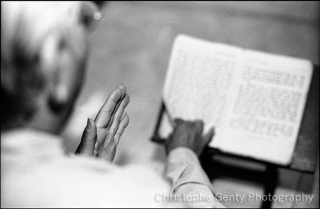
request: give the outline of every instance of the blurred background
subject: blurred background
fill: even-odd
[[[74,152],[79,142],[88,117],[94,118],[97,112],[111,91],[122,83],[126,86],[131,99],[127,112],[130,117],[130,123],[120,141],[115,162],[120,165],[124,165],[134,163],[147,165],[162,175],[164,170],[165,160],[165,151],[162,145],[154,143],[150,140],[154,130],[162,97],[162,90],[174,39],[178,34],[182,33],[214,42],[220,42],[250,49],[308,59],[319,66],[319,19],[320,3],[315,1],[287,2],[169,2],[109,2],[104,5],[103,12],[103,18],[98,27],[91,36],[91,51],[85,83],[72,118],[63,134],[66,139],[66,146],[68,150]],[[304,194],[315,195],[310,205],[305,202],[274,202],[271,207],[319,207],[319,166],[314,174],[308,174],[284,169],[280,169],[278,186],[275,194],[293,195],[298,194]],[[261,184],[250,180],[250,176],[246,180],[221,176],[212,181],[216,191],[225,194],[246,194],[250,192],[263,194],[263,188]],[[245,201],[240,204],[234,201],[222,202],[226,207],[260,207],[260,201]]]

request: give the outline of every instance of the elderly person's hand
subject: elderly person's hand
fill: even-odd
[[[181,119],[175,119],[174,122],[175,122],[175,126],[173,131],[170,135],[169,138],[166,143],[166,149],[167,153],[169,153],[173,150],[177,148],[182,147],[188,148],[195,152],[199,158],[204,149],[209,143],[213,137],[214,133],[214,129],[212,127],[207,134],[202,135],[203,129],[203,122],[198,120],[196,121],[184,121]]]
[[[75,153],[85,155],[100,157],[105,160],[112,162],[114,158],[116,153],[116,149],[119,142],[120,138],[123,133],[129,122],[129,116],[126,114],[123,116],[124,111],[129,102],[129,97],[127,93],[124,85],[121,85],[111,93],[104,104],[99,111],[94,121],[88,118],[88,122],[83,134],[81,141]]]

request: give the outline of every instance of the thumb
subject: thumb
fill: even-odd
[[[214,134],[214,128],[213,127],[208,131],[209,132],[202,136],[204,143],[205,141],[205,146],[209,144],[213,138]]]
[[[87,125],[83,133],[80,144],[77,149],[76,153],[81,154],[83,154],[93,156],[94,153],[95,143],[97,139],[97,129],[95,124],[93,120],[89,118],[87,121]]]

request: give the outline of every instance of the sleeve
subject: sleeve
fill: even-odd
[[[193,151],[187,148],[181,148],[183,147],[174,149],[170,152],[168,158],[166,174],[166,178],[171,184],[171,195],[173,195],[181,200],[186,204],[191,207],[200,207],[221,208],[225,208],[217,199],[214,195],[212,185],[208,177],[205,172],[204,172],[196,155]]]

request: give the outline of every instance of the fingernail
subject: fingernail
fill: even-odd
[[[87,129],[91,129],[92,128],[91,125],[89,117],[87,120],[87,126],[86,124]]]
[[[94,128],[95,127],[95,123],[93,119],[90,118],[90,125]]]
[[[88,118],[87,123],[87,127],[90,129],[94,128],[93,127],[93,123],[92,119]]]

